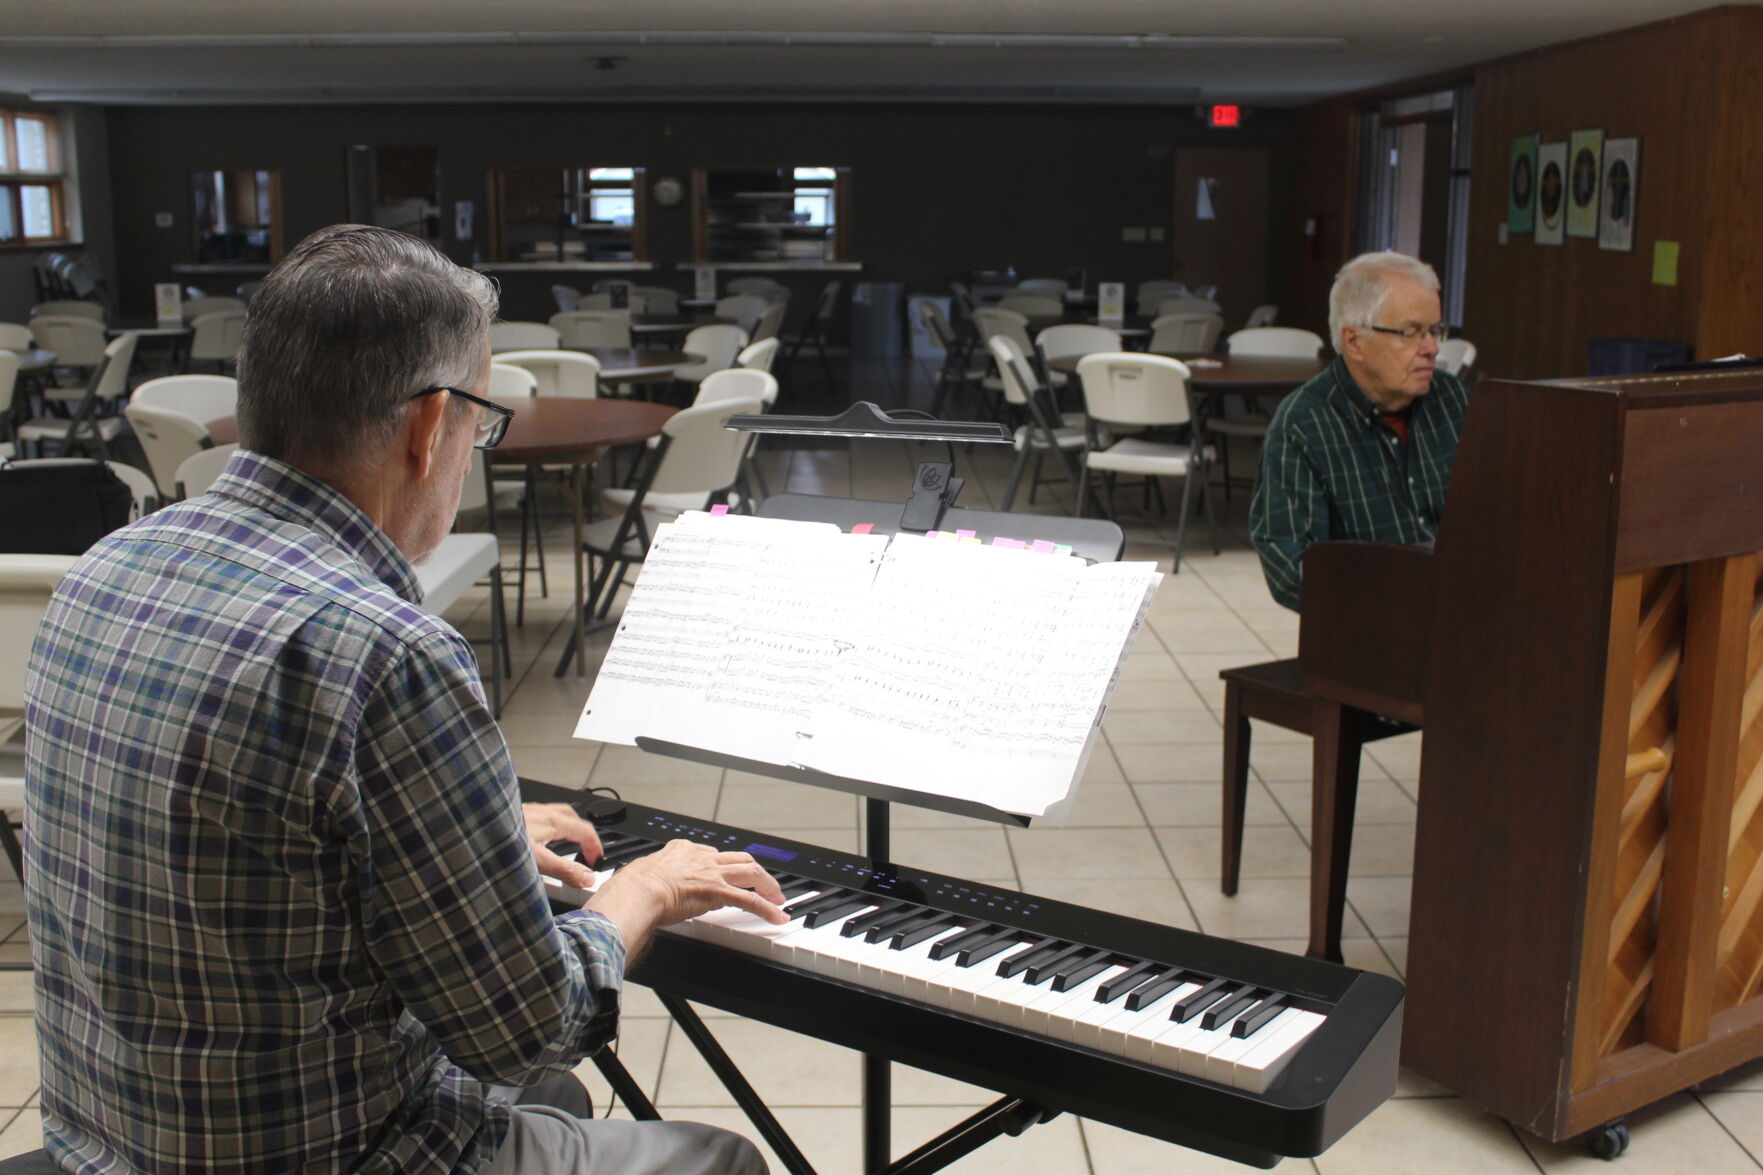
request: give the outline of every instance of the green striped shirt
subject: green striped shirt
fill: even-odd
[[[1311,542],[1353,540],[1415,544],[1431,542],[1436,535],[1467,402],[1466,386],[1454,375],[1435,370],[1429,392],[1413,400],[1409,416],[1409,441],[1405,444],[1357,384],[1340,358],[1282,402],[1269,425],[1250,511],[1250,534],[1274,599],[1291,610],[1299,609],[1302,555]]]

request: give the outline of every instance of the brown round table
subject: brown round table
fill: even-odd
[[[585,676],[586,643],[583,492],[587,471],[604,449],[619,445],[637,443],[657,435],[677,408],[640,400],[535,396],[521,399],[497,398],[517,411],[501,443],[491,453],[496,464],[565,465],[574,537],[574,650],[578,677]],[[560,677],[568,658],[557,669]]]
[[[704,355],[671,349],[590,347],[592,348],[567,348],[591,355],[601,364],[600,379],[608,383],[633,382],[672,375],[677,369],[706,361]]]
[[[575,549],[575,650],[578,676],[585,676],[585,588],[583,558],[583,475],[604,448],[640,442],[659,434],[665,422],[678,411],[673,406],[615,398],[534,397],[497,399],[517,411],[501,443],[492,452],[495,464],[567,465]],[[208,423],[210,440],[215,446],[237,441],[236,418],[224,417]]]
[[[1222,353],[1202,355],[1166,352],[1135,352],[1134,354],[1158,354],[1188,363],[1190,368],[1190,387],[1207,395],[1250,394],[1277,396],[1294,390],[1325,369],[1329,361],[1325,359],[1309,359],[1275,356],[1234,356]],[[1066,356],[1049,360],[1049,368],[1074,374],[1080,357]]]

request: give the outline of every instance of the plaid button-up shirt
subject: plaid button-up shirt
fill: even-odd
[[[1251,505],[1250,534],[1274,599],[1290,609],[1299,609],[1302,554],[1311,543],[1336,539],[1414,544],[1434,541],[1444,506],[1446,490],[1467,403],[1467,391],[1458,377],[1436,369],[1428,392],[1412,401],[1405,444],[1353,379],[1343,359],[1338,359],[1282,402],[1269,425]]]
[[[449,625],[422,610],[412,569],[383,532],[340,494],[284,464],[241,450],[210,493],[154,514],[100,542],[61,582],[36,641],[27,677],[27,905],[34,954],[45,1143],[65,1169],[94,1172],[472,1172],[491,1157],[509,1128],[507,1106],[486,1096],[486,1083],[529,1084],[565,1069],[612,1037],[625,958],[618,931],[598,914],[551,915],[525,834],[510,754],[485,704],[470,647]]]

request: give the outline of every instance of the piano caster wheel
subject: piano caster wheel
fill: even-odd
[[[1614,1161],[1627,1150],[1630,1140],[1630,1131],[1626,1120],[1619,1118],[1594,1129],[1585,1138],[1585,1144],[1590,1154],[1607,1161]]]

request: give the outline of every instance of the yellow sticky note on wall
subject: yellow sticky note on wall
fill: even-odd
[[[1652,283],[1669,286],[1676,286],[1678,281],[1678,267],[1680,244],[1674,241],[1658,241],[1655,243],[1652,276]]]

